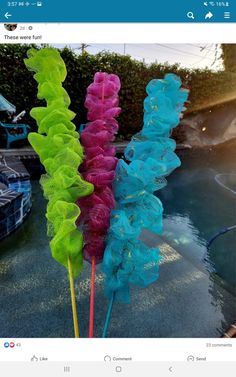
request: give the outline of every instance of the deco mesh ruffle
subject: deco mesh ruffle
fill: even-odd
[[[88,118],[89,122],[81,134],[81,141],[85,149],[86,158],[80,169],[81,173],[86,180],[94,185],[94,191],[92,195],[86,198],[80,198],[77,202],[81,209],[81,213],[77,222],[79,226],[83,228],[85,245],[83,251],[85,260],[91,262],[94,257],[97,264],[102,261],[105,245],[105,239],[110,223],[110,218],[111,210],[115,207],[115,203],[112,189],[112,185],[115,175],[115,170],[117,161],[115,148],[110,146],[118,129],[118,123],[114,118],[118,116],[121,110],[118,106],[119,100],[118,93],[120,89],[120,81],[117,75],[99,72],[94,75],[94,82],[88,87],[85,105],[88,110]]]
[[[30,143],[39,156],[41,163],[45,166],[46,174],[42,176],[40,182],[43,188],[45,197],[48,199],[47,211],[46,216],[48,220],[48,234],[53,237],[50,243],[52,255],[56,260],[67,268],[68,266],[68,258],[70,257],[74,277],[79,273],[82,268],[83,257],[82,255],[83,239],[81,231],[77,230],[76,221],[80,213],[80,209],[75,203],[76,199],[91,194],[93,190],[93,185],[85,181],[78,173],[78,166],[82,163],[83,157],[83,149],[78,140],[80,135],[75,131],[76,127],[72,122],[75,114],[68,109],[70,103],[70,99],[62,84],[66,77],[66,67],[58,51],[51,48],[45,48],[40,50],[32,49],[28,51],[28,59],[24,59],[27,68],[36,72],[34,77],[38,84],[38,99],[46,99],[47,106],[35,108],[31,109],[31,116],[37,121],[38,127],[38,133],[29,133],[29,140]]]
[[[129,284],[133,284],[142,287],[146,287],[158,278],[160,255],[158,248],[149,248],[139,239],[142,229],[147,229],[157,234],[162,233],[162,218],[163,208],[161,202],[153,193],[167,185],[166,177],[176,168],[180,165],[180,160],[174,152],[176,145],[175,141],[169,138],[171,134],[171,130],[178,125],[181,113],[185,109],[184,104],[188,97],[188,90],[181,88],[181,80],[175,74],[166,74],[163,80],[151,80],[146,88],[148,95],[144,101],[144,124],[142,130],[132,138],[125,151],[125,157],[129,164],[123,160],[119,160],[116,169],[116,176],[113,185],[116,203],[116,209],[112,212],[111,223],[107,239],[107,244],[104,255],[103,264],[103,270],[105,274],[105,292],[108,298],[114,297],[117,301],[130,302]]]

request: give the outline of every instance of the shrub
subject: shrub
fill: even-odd
[[[120,93],[120,104],[122,112],[119,118],[120,129],[119,138],[129,138],[131,134],[138,132],[141,128],[143,120],[143,101],[146,96],[145,88],[150,79],[163,77],[165,73],[173,72],[179,75],[183,81],[184,85],[190,87],[190,100],[186,114],[218,106],[227,101],[235,99],[236,75],[228,71],[212,71],[208,69],[191,69],[182,68],[177,64],[171,65],[167,63],[147,65],[133,59],[129,56],[125,56],[114,53],[102,52],[96,55],[85,54],[79,55],[67,47],[60,51],[66,64],[68,73],[64,86],[71,99],[71,110],[76,111],[75,125],[79,125],[86,122],[86,111],[84,103],[87,86],[92,82],[94,74],[98,71],[104,71],[117,74],[120,78],[122,86]],[[29,115],[30,108],[41,105],[37,99],[37,89],[32,73],[28,71],[24,65],[23,59],[26,58],[26,52],[32,46],[26,45],[16,45],[0,45],[0,93],[17,106],[17,111],[26,110],[27,114],[25,121],[35,129],[35,125]]]

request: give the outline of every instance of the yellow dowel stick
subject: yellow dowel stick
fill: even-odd
[[[75,338],[79,338],[79,330],[77,313],[76,304],[75,294],[74,283],[73,275],[72,271],[72,267],[70,257],[68,257],[68,268],[70,287],[71,297],[71,301],[73,318],[74,328]]]

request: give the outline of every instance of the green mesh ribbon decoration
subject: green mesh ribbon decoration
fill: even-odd
[[[45,48],[40,50],[30,49],[28,52],[28,59],[25,59],[25,63],[28,69],[35,72],[34,77],[38,84],[38,93],[37,97],[42,100],[46,100],[47,107],[38,107],[31,110],[31,116],[36,120],[38,127],[38,133],[29,133],[29,140],[30,143],[40,158],[41,163],[44,165],[46,172],[41,178],[40,182],[43,188],[45,197],[48,201],[46,217],[48,221],[48,235],[53,237],[50,243],[53,258],[66,267],[69,273],[74,321],[74,326],[77,318],[74,294],[73,278],[77,276],[82,269],[83,261],[82,249],[83,247],[83,238],[82,234],[78,229],[75,222],[80,214],[80,208],[74,203],[78,198],[89,195],[93,192],[93,185],[82,179],[78,172],[78,168],[84,159],[83,149],[79,142],[79,134],[75,131],[77,127],[71,122],[76,115],[68,109],[70,103],[70,99],[62,84],[66,77],[67,72],[64,62],[56,49],[50,48]],[[75,335],[78,336],[78,332],[75,325]]]

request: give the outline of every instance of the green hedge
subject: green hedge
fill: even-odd
[[[165,73],[170,72],[177,73],[182,79],[184,83],[191,87],[189,102],[187,113],[206,109],[234,98],[236,87],[236,75],[232,73],[223,71],[215,72],[207,69],[201,70],[198,69],[192,70],[180,68],[178,64],[173,65],[165,64],[153,64],[148,66],[141,62],[135,60],[130,57],[112,53],[102,52],[96,55],[90,55],[86,53],[82,55],[78,55],[68,48],[65,48],[60,52],[67,66],[68,74],[64,85],[70,96],[71,100],[71,109],[77,113],[75,121],[78,126],[82,123],[86,123],[86,110],[84,107],[84,102],[86,91],[86,87],[92,82],[95,71],[104,71],[117,74],[121,78],[122,87],[120,94],[120,105],[122,108],[122,112],[119,118],[121,137],[128,137],[139,130],[142,124],[143,112],[143,101],[146,95],[145,88],[148,81],[154,78],[162,78]],[[35,129],[35,125],[29,115],[29,112],[32,107],[40,105],[42,102],[37,100],[36,95],[37,91],[36,84],[31,73],[25,68],[23,60],[26,56],[29,45],[0,45],[0,93],[17,106],[17,112],[24,109],[28,112],[25,120]]]

